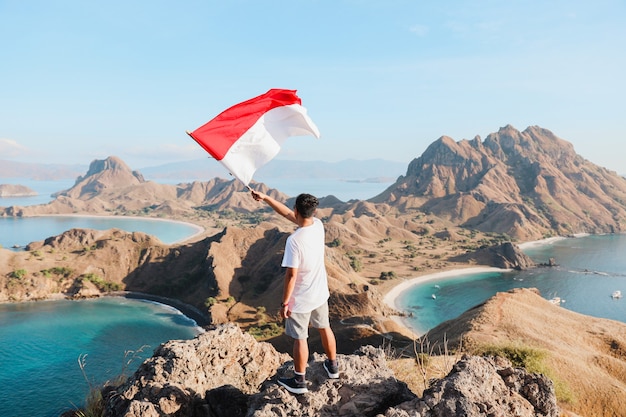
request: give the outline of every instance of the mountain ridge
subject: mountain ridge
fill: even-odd
[[[418,209],[435,214],[462,227],[501,233],[523,240],[545,237],[555,234],[564,235],[578,233],[609,233],[623,231],[626,227],[626,179],[613,172],[589,162],[575,153],[573,145],[543,128],[532,126],[521,132],[508,124],[482,141],[478,138],[456,142],[445,135],[432,143],[421,156],[410,162],[406,174],[380,194],[369,201],[394,205],[403,210]]]

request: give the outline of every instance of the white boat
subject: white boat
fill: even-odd
[[[436,295],[434,294],[431,295],[432,299],[436,299]]]
[[[617,290],[612,293],[611,297],[615,299],[623,297],[622,296],[621,291],[619,290]]]
[[[549,302],[555,305],[559,306],[561,304],[562,300],[561,301],[560,297],[553,297],[553,298],[549,300]]]

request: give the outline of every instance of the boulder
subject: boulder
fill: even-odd
[[[450,373],[444,378],[435,382],[423,393],[423,397],[401,404],[386,411],[384,417],[421,417],[454,416],[477,417],[482,416],[557,417],[561,414],[557,404],[553,382],[544,375],[529,373],[522,368],[514,368],[507,359],[471,356],[465,356],[454,365]]]
[[[235,387],[239,397],[244,398],[248,395],[257,392],[261,384],[268,378],[276,373],[276,369],[289,359],[289,355],[278,353],[269,343],[258,343],[251,335],[244,333],[234,324],[227,324],[203,333],[191,340],[173,340],[160,345],[155,351],[153,356],[145,361],[127,382],[107,393],[105,405],[105,416],[145,417],[169,415],[183,416],[210,415],[214,414],[198,414],[194,410],[212,406],[205,401],[215,396],[206,393],[217,388],[223,391],[227,385]]]

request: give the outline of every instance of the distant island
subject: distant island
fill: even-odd
[[[36,196],[39,194],[34,190],[24,185],[6,184],[0,184],[0,197],[23,197]]]

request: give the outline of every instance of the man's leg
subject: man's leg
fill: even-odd
[[[293,352],[294,366],[296,373],[304,375],[306,371],[307,362],[308,362],[309,351],[308,346],[307,339],[294,339]]]
[[[323,347],[326,354],[329,359],[333,361],[336,360],[336,341],[334,333],[330,327],[324,328],[318,328],[320,334]]]
[[[311,317],[312,325],[317,328],[320,333],[322,344],[327,357],[323,365],[328,374],[329,378],[339,378],[339,372],[337,360],[336,343],[336,339],[334,333],[331,328],[329,318],[328,304],[327,302],[312,312]]]
[[[308,329],[310,313],[293,313],[285,320],[285,333],[293,339],[293,356],[295,377],[289,378],[278,378],[278,383],[292,393],[301,394],[308,392],[306,381],[306,370],[309,352],[308,345]]]

